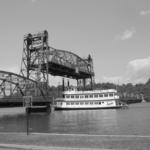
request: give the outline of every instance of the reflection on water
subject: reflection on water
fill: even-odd
[[[120,109],[114,110],[116,109],[92,110],[85,110],[63,111],[57,111],[53,113],[49,114],[46,113],[42,114],[31,114],[30,117],[30,131],[33,132],[38,132],[61,133],[69,133],[92,134],[133,134],[146,135],[144,134],[150,135],[149,125],[150,123],[150,114],[149,116],[150,108],[150,103],[138,103],[140,104],[136,104],[130,105],[129,109]],[[26,132],[26,117],[25,113],[18,114],[14,113],[13,115],[4,114],[0,113],[0,131],[17,132]],[[5,112],[6,111],[11,108],[5,108]]]

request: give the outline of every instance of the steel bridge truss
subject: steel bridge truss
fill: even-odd
[[[36,34],[29,34],[24,36],[23,54],[22,59],[21,65],[21,69],[20,74],[28,79],[31,79],[35,81],[39,84],[39,86],[43,87],[44,90],[47,94],[45,95],[48,95],[48,59],[48,54],[47,56],[48,48],[48,32],[46,31],[42,32],[40,32]],[[44,67],[43,69],[43,65],[44,63]]]
[[[82,85],[85,85],[86,80],[90,79],[92,83],[94,76],[93,65],[93,61],[90,55],[89,55],[87,59],[84,59],[73,53],[68,51],[56,49],[48,45],[48,33],[45,29],[45,31],[37,33],[38,34],[28,34],[24,36],[23,47],[23,51],[21,65],[20,75],[13,73],[4,71],[0,71],[0,97],[9,96],[28,95],[49,97],[49,74],[56,76],[60,76],[75,79],[77,80],[78,85],[81,84],[81,80],[82,81]]]
[[[27,94],[31,95],[36,96],[34,95],[35,91],[41,94],[41,95],[45,95],[44,94],[42,90],[35,81],[27,78],[23,76],[13,73],[12,72],[0,71],[0,97],[2,98],[7,96],[11,97],[9,96],[20,96],[29,95]]]
[[[94,74],[93,65],[93,61],[90,55],[89,55],[87,59],[83,59],[77,55],[71,52],[63,50],[55,49],[56,48],[49,47],[49,61],[48,66],[49,73],[55,76],[61,76],[69,78],[76,79],[77,81],[77,86],[80,87],[84,87],[85,89],[86,84],[90,84],[91,89],[94,82]]]
[[[51,47],[49,47],[49,73],[51,73],[53,75],[65,76],[66,77],[76,79],[90,78],[90,77],[94,76],[92,60],[91,56],[89,55],[88,59],[83,59],[78,56],[75,54],[71,52],[63,50],[56,49]]]
[[[87,59],[83,59],[77,55],[71,52],[63,50],[56,49],[49,46],[48,43],[48,33],[47,31],[43,31],[36,34],[28,34],[24,36],[24,43],[22,60],[21,71],[21,75],[28,78],[28,79],[32,79],[38,82],[38,84],[47,87],[47,94],[48,92],[49,78],[49,74],[56,76],[60,76],[75,79],[76,79],[77,81],[82,80],[84,84],[86,79],[91,79],[92,82],[93,80],[94,75],[93,66],[93,61],[90,55],[89,55]]]

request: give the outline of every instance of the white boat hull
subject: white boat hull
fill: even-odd
[[[70,110],[85,109],[109,109],[116,108],[120,108],[123,106],[120,104],[116,102],[118,101],[114,100],[110,100],[108,101],[98,101],[92,102],[94,101],[87,103],[89,102],[66,102],[64,101],[56,103],[55,108],[55,110]]]
[[[70,108],[66,107],[55,107],[55,110],[85,110],[98,109],[118,109],[123,107],[121,106],[117,106],[109,107],[111,106],[107,107],[82,107],[74,108],[68,107]]]
[[[118,94],[117,96],[117,91],[113,89],[109,89],[107,90],[102,90],[84,91],[75,91],[77,90],[72,91],[68,91],[64,92],[64,94],[62,98],[59,98],[55,99],[55,110],[68,110],[85,109],[104,109],[115,108],[119,108],[123,107],[123,105],[120,101]]]

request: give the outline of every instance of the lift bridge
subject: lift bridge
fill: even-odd
[[[10,97],[16,97],[14,98],[24,95],[32,95],[35,97],[42,97],[46,99],[49,95],[49,86],[50,84],[49,75],[56,76],[60,76],[64,78],[68,78],[75,79],[77,82],[77,86],[81,86],[82,85],[85,89],[86,83],[90,84],[91,88],[94,81],[93,61],[90,55],[85,59],[84,59],[73,53],[69,51],[57,49],[54,48],[49,46],[48,41],[48,33],[45,29],[45,31],[34,34],[30,34],[30,33],[24,36],[23,43],[23,49],[21,65],[20,74],[16,74],[9,72],[4,71],[0,71],[0,97],[4,99]]]

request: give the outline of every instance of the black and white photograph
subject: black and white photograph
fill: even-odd
[[[0,150],[150,150],[150,0],[0,0]]]

